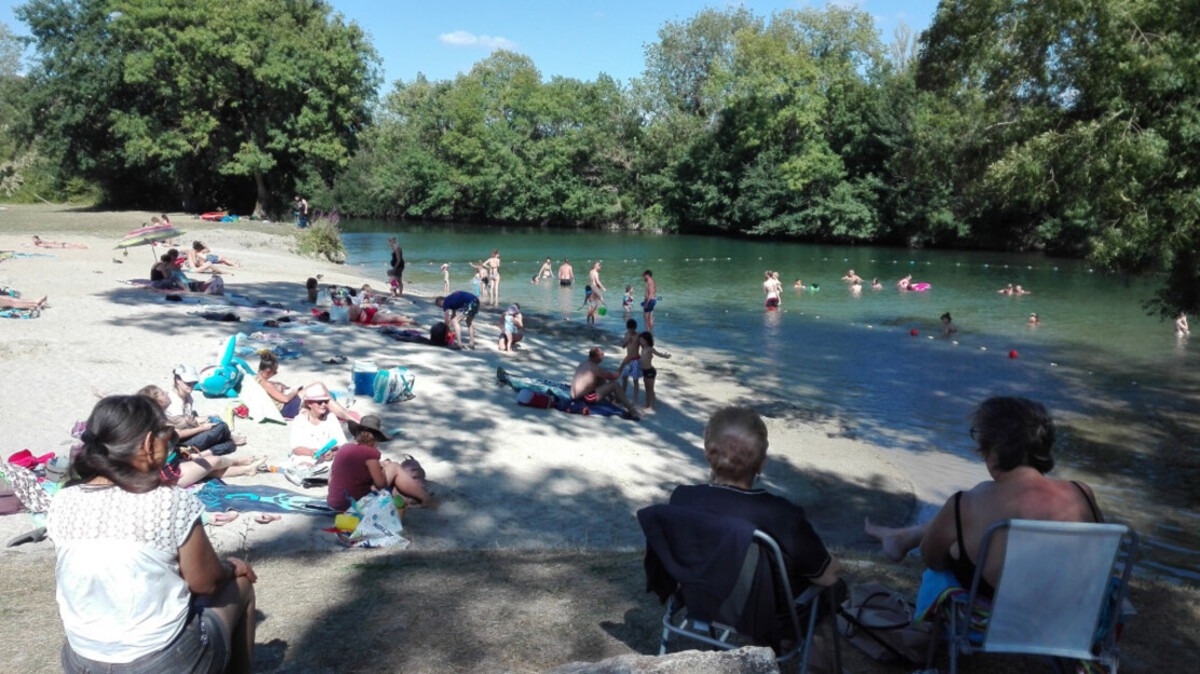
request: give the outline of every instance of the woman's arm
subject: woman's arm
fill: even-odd
[[[379,459],[367,459],[365,464],[370,475],[373,485],[377,489],[382,489],[388,486],[388,481]]]
[[[179,559],[180,573],[193,594],[202,595],[210,595],[216,593],[227,583],[239,577],[246,577],[253,583],[257,578],[250,565],[241,559],[230,557],[223,562],[219,560],[200,522],[197,520],[184,543],[179,549]]]
[[[920,544],[921,555],[927,567],[934,570],[943,570],[949,567],[949,551],[956,541],[957,536],[954,518],[954,497],[952,496],[943,506],[930,522]]]
[[[280,385],[267,379],[258,378],[259,382],[270,398],[277,402],[285,404],[289,402],[296,397],[296,392],[285,392]]]

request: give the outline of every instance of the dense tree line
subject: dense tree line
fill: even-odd
[[[116,206],[157,194],[202,207],[253,202],[260,209],[302,189],[321,205],[357,215],[594,227],[619,227],[835,242],[1031,250],[1081,256],[1125,272],[1165,268],[1169,278],[1158,308],[1200,308],[1200,180],[1197,176],[1200,11],[1184,0],[943,0],[930,28],[915,40],[905,31],[884,43],[866,12],[833,6],[758,16],[745,9],[704,10],[688,20],[666,23],[646,50],[643,76],[625,84],[600,73],[593,81],[543,76],[529,57],[499,51],[452,80],[398,82],[376,103],[377,58],[358,26],[345,24],[320,0],[31,0],[17,12],[32,30],[39,55],[23,87],[27,125],[14,127],[20,146],[7,141],[11,111],[0,105],[0,161],[33,154],[53,166],[60,187],[83,177]]]

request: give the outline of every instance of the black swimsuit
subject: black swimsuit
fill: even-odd
[[[960,512],[960,500],[963,492],[959,491],[954,496],[954,511],[956,534],[959,551],[959,557],[949,556],[949,569],[963,587],[969,589],[976,571],[976,565],[967,555],[963,541],[963,535]],[[1093,521],[1099,523],[1103,521],[1097,506],[1079,482],[1071,481],[1084,497],[1088,504],[1093,516]],[[991,598],[996,590],[987,580],[981,577],[978,589],[979,595]]]

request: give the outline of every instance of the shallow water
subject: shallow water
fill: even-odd
[[[398,233],[407,258],[406,286],[427,294],[441,292],[440,264],[450,261],[452,289],[471,289],[471,262],[486,258],[494,247],[502,253],[501,303],[519,302],[526,313],[583,321],[583,287],[593,260],[601,260],[609,312],[598,325],[616,334],[624,330],[620,300],[625,284],[634,286],[634,318],[641,322],[642,270],[652,268],[661,299],[655,314],[655,339],[670,352],[703,346],[721,351],[729,368],[769,400],[798,403],[836,415],[856,436],[890,449],[894,462],[911,476],[926,516],[956,490],[987,478],[967,434],[969,412],[989,395],[1023,395],[1046,403],[1061,425],[1059,474],[1089,481],[1110,519],[1131,523],[1143,537],[1144,568],[1179,579],[1200,580],[1200,495],[1192,486],[1200,461],[1195,410],[1200,408],[1199,343],[1177,342],[1169,324],[1145,315],[1140,303],[1153,294],[1156,280],[1100,274],[1078,261],[1014,254],[805,245],[695,237],[357,221],[342,224],[350,263],[384,283],[389,250],[386,237]],[[565,290],[549,279],[534,285],[528,281],[546,257],[571,259],[578,283]],[[761,285],[765,269],[779,270],[786,289],[781,312],[764,312]],[[839,278],[851,267],[868,280],[878,275],[885,289],[853,294]],[[933,286],[926,292],[899,293],[895,282],[906,273]],[[958,333],[943,339],[937,317],[951,311]],[[1014,298],[995,292],[1007,283],[1021,284],[1033,294]],[[795,278],[821,287],[815,292],[792,289]],[[1031,311],[1043,319],[1035,328],[1026,323]]]

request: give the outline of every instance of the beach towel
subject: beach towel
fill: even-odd
[[[569,384],[546,379],[527,377],[514,377],[501,368],[497,368],[497,377],[498,383],[509,386],[516,391],[529,390],[547,395],[552,399],[554,408],[565,413],[602,416],[620,416],[624,418],[631,418],[627,411],[618,405],[605,401],[591,403],[571,399]]]
[[[238,397],[247,408],[249,418],[257,422],[270,421],[282,424],[286,423],[274,401],[256,378],[243,378],[241,389]]]
[[[0,309],[0,318],[28,319],[40,317],[41,313],[39,309],[27,309],[8,308],[4,309]]]
[[[402,329],[389,326],[384,326],[379,331],[397,341],[433,345],[433,343],[422,331],[410,329]]]
[[[194,493],[201,501],[209,512],[222,512],[230,510],[241,512],[256,512],[286,514],[304,514],[320,516],[334,516],[338,512],[328,506],[324,498],[316,498],[279,488],[262,485],[230,485],[218,479],[206,483]]]

